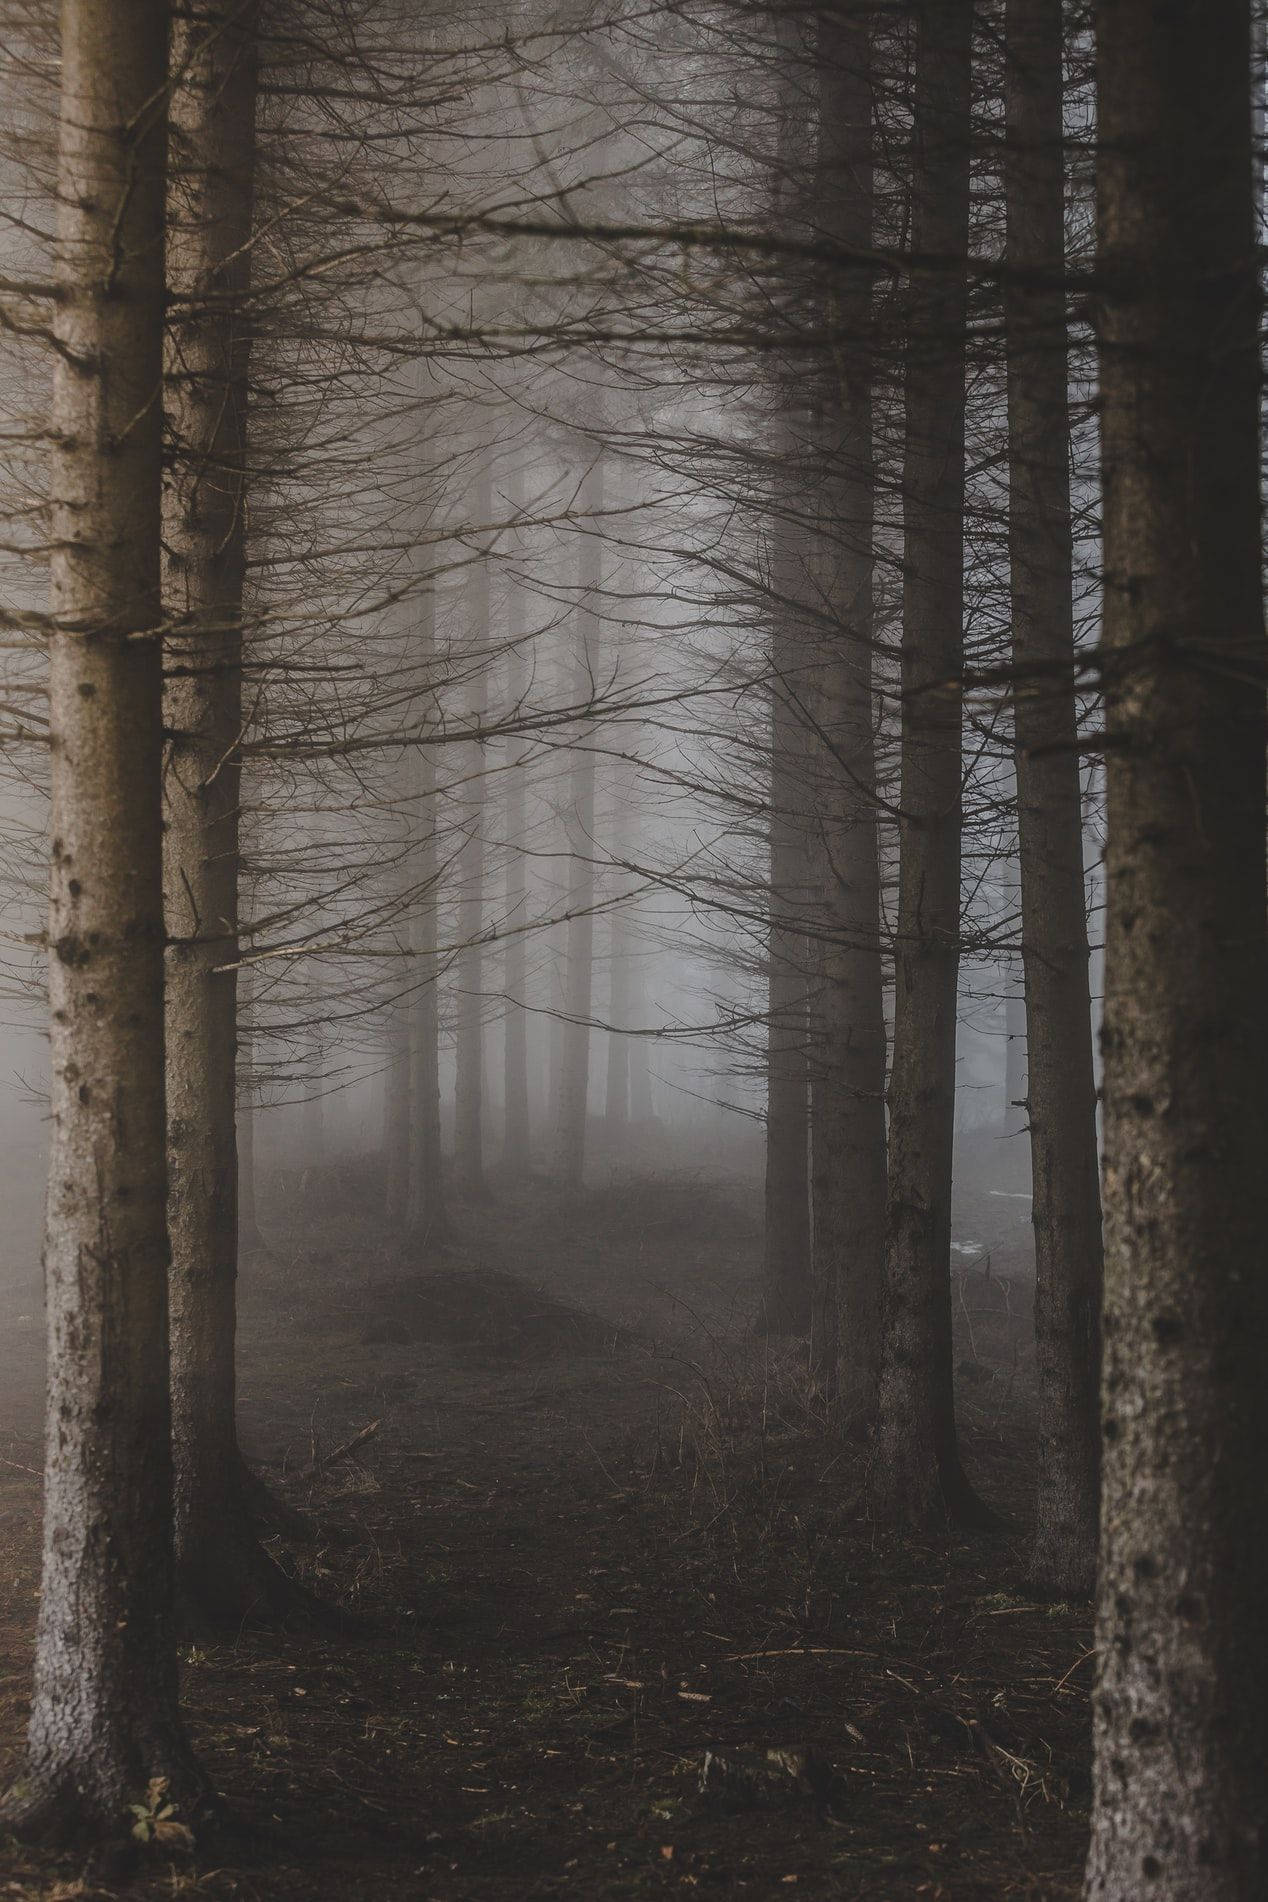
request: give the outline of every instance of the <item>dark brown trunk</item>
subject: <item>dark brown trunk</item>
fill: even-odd
[[[949,1249],[954,1111],[962,808],[961,759],[966,283],[968,237],[972,0],[927,0],[917,11],[913,249],[951,262],[912,276],[905,383],[904,538],[900,858],[894,1041],[890,1097],[888,1311],[872,1484],[880,1514],[915,1526],[974,1512],[974,1503],[960,1464],[954,1409]]]
[[[173,162],[168,197],[168,281],[176,296],[168,340],[165,393],[172,452],[164,500],[164,599],[169,620],[164,707],[166,730],[164,873],[167,926],[167,1068],[173,1420],[177,1555],[181,1592],[198,1614],[224,1622],[288,1602],[287,1581],[258,1544],[244,1492],[235,1423],[238,1178],[236,1107],[241,694],[245,549],[247,371],[250,341],[243,301],[249,289],[257,61],[255,11],[229,0],[176,19],[173,35]]]
[[[1036,1267],[1035,1313],[1039,1439],[1036,1532],[1030,1570],[1035,1588],[1061,1596],[1089,1596],[1094,1585],[1099,1484],[1099,1323],[1102,1257],[1079,761],[1076,724],[1066,316],[1063,291],[1028,288],[1019,274],[1046,272],[1059,281],[1064,255],[1062,0],[1008,0],[1006,191],[1008,277],[1005,301],[1008,379],[1009,505],[1016,767],[1025,997],[1018,1012],[1012,984],[1007,998],[1008,1110],[1030,1128]]]
[[[1259,281],[1250,135],[1250,9],[1245,0],[1207,0],[1159,12],[1148,0],[1105,0],[1095,8],[1100,95],[1098,308],[1104,497],[1104,638],[1108,799],[1105,1078],[1104,1458],[1094,1724],[1094,1805],[1087,1892],[1093,1902],[1258,1902],[1268,1891],[1268,1553],[1259,1521],[1268,1433],[1268,1281],[1263,1266],[1268,1217],[1268,1028],[1266,1024],[1264,627],[1261,590]]]
[[[237,1135],[239,1249],[262,1246],[256,1188],[256,1142],[257,1084],[254,1072],[253,1029],[251,1016],[252,972],[248,965],[238,973],[237,1052]]]
[[[770,773],[768,1026],[764,1259],[760,1331],[777,1336],[804,1333],[810,1325],[811,1267],[807,984],[810,950],[806,933],[809,893],[806,732],[800,707],[806,696],[808,673],[806,644],[797,622],[795,592],[800,576],[787,539],[793,532],[785,522],[775,524],[775,593],[771,636],[772,706]]]

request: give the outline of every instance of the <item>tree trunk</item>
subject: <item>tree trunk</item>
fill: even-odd
[[[474,1200],[485,1194],[483,1127],[484,1099],[484,953],[481,941],[484,907],[484,824],[486,793],[483,743],[476,741],[463,748],[468,777],[462,791],[464,841],[457,868],[460,886],[456,910],[458,943],[454,1158],[455,1179],[461,1193]],[[471,568],[468,646],[478,652],[486,651],[490,638],[490,577],[488,556],[480,555]],[[486,689],[482,661],[468,656],[467,714],[473,725],[483,721],[486,709]],[[492,511],[490,468],[487,453],[476,485],[477,521],[487,525]]]
[[[655,1110],[649,1056],[649,1036],[641,1035],[631,1039],[629,1058],[630,1112],[632,1122],[636,1128],[641,1126],[645,1128],[654,1122]]]
[[[569,844],[568,911],[555,1163],[558,1176],[569,1188],[581,1188],[584,1175],[589,1093],[590,1021],[592,1014],[595,875],[595,753],[587,743],[574,750],[566,830]],[[578,599],[574,618],[575,636],[572,696],[575,704],[586,704],[594,694],[600,635],[599,605],[602,582],[602,544],[603,470],[601,457],[594,457],[581,488],[581,507],[586,524],[578,535]]]
[[[256,1188],[256,1083],[254,1073],[251,1001],[253,986],[251,966],[246,966],[238,974],[237,1072],[238,1248],[261,1246]]]
[[[167,1273],[161,820],[160,514],[167,9],[156,0],[66,0],[62,13],[55,369],[50,454],[52,520],[49,661],[51,796],[50,965],[51,1127],[45,1263],[49,1355],[42,1581],[27,1759],[0,1812],[6,1827],[124,1835],[128,1803],[144,1801],[150,1778],[165,1777],[185,1821],[205,1795],[178,1715],[173,1593]]]
[[[890,1098],[888,1313],[872,1484],[881,1514],[916,1526],[974,1510],[959,1458],[954,1411],[949,1248],[954,1110],[962,804],[961,753],[966,272],[968,239],[972,0],[929,0],[917,12],[912,249],[953,262],[912,275],[905,386],[904,545],[900,857],[894,1043]]]
[[[212,7],[176,18],[173,31],[173,162],[168,197],[168,280],[176,297],[167,350],[165,390],[173,457],[164,496],[164,599],[169,621],[164,699],[168,744],[165,777],[164,881],[167,928],[167,1073],[172,1387],[177,1556],[181,1591],[199,1611],[222,1623],[288,1600],[287,1581],[259,1545],[246,1505],[236,1431],[237,1140],[237,988],[242,630],[245,547],[247,370],[250,338],[242,303],[249,287],[257,63],[255,10],[217,0]]]
[[[509,756],[506,777],[506,904],[508,931],[505,950],[504,1083],[504,1168],[509,1176],[523,1175],[529,1166],[531,1153],[528,1084],[527,948],[528,890],[525,848],[527,829],[527,772],[519,757],[528,742],[512,736],[508,741]],[[507,700],[513,712],[527,701],[530,685],[528,659],[523,643],[523,591],[516,583],[508,594]],[[518,483],[514,500],[518,506]]]
[[[630,1037],[626,1034],[634,1019],[634,970],[631,946],[631,904],[627,901],[609,912],[609,1030],[606,1040],[605,1135],[614,1156],[627,1135],[630,1116]],[[617,866],[616,877],[625,880],[630,875],[619,868],[631,855],[635,829],[634,801],[636,781],[631,767],[619,761],[613,770],[609,849]]]
[[[1100,95],[1098,316],[1104,492],[1104,638],[1108,794],[1105,1100],[1104,1494],[1101,1521],[1093,1824],[1087,1893],[1094,1902],[1251,1902],[1268,1892],[1268,1555],[1258,1522],[1268,1441],[1268,1284],[1263,1267],[1268,1214],[1268,1025],[1265,1020],[1265,654],[1261,589],[1259,288],[1250,135],[1250,8],[1241,0],[1172,8],[1164,32],[1147,0],[1107,0],[1095,9]]]
[[[1015,981],[1008,994],[1008,1115],[1030,1119],[1036,1261],[1035,1311],[1039,1428],[1036,1534],[1029,1573],[1035,1588],[1058,1596],[1089,1596],[1094,1585],[1099,1484],[1099,1326],[1102,1256],[1081,803],[1075,696],[1066,314],[1063,291],[1031,288],[1010,276],[1005,292],[1009,442],[1009,548],[1011,561],[1015,739],[1025,996],[1019,1022],[1014,1021]],[[1062,0],[1007,0],[1007,262],[1017,272],[1046,272],[1059,281],[1064,255]]]
[[[436,832],[438,803],[435,764],[431,748],[424,743],[417,748],[415,767],[416,811],[413,820],[417,842],[415,857],[416,894],[412,925],[412,938],[417,970],[413,1033],[413,1123],[410,1148],[410,1181],[407,1219],[410,1236],[415,1242],[440,1241],[448,1232],[441,1133],[438,988],[439,926],[439,861]],[[434,587],[426,581],[418,602],[420,658],[428,675],[436,661]]]
[[[400,1233],[405,1229],[409,1203],[412,1138],[413,1022],[408,986],[412,968],[412,957],[393,978],[402,992],[389,1005],[387,1067],[385,1077],[383,1147],[385,1174],[385,1217],[389,1228]]]
[[[819,523],[824,600],[837,622],[819,684],[819,884],[824,935],[815,1001],[815,1061],[812,1080],[812,1191],[814,1242],[812,1367],[852,1417],[869,1423],[875,1415],[884,1314],[886,1214],[885,1037],[881,948],[872,664],[874,491],[870,274],[856,269],[829,298],[828,318],[851,338],[825,373],[819,438],[824,458]],[[847,248],[865,252],[872,243],[872,99],[869,22],[856,14],[819,22],[820,139],[818,201],[822,231]]]
[[[807,1036],[807,966],[809,948],[805,931],[809,876],[805,730],[797,702],[805,695],[806,647],[793,623],[795,582],[786,544],[788,525],[776,524],[776,594],[772,632],[772,689],[767,1094],[763,1287],[759,1331],[778,1336],[805,1332],[810,1322],[810,1209]]]
[[[326,1080],[326,1043],[321,1021],[317,1020],[307,1026],[304,1039],[307,1049],[306,1074],[303,1081],[302,1118],[301,1122],[302,1166],[309,1174],[318,1174],[325,1169],[327,1156],[325,1102]],[[310,1008],[316,1013],[321,1009],[320,989],[315,986]]]
[[[1006,1138],[1024,1135],[1028,1126],[1028,1012],[1025,990],[1010,959],[1004,969],[1004,1027],[1003,1132]],[[1015,572],[1013,586],[1014,615],[1013,626],[1013,656],[1019,665],[1018,649],[1035,624],[1028,622],[1024,630],[1018,625],[1022,609],[1019,580]],[[1051,679],[1015,686],[1015,717],[1021,696],[1053,691]],[[1019,835],[1033,819],[1033,812],[1023,821],[1020,808],[1021,791],[1019,775],[1017,788]],[[1010,512],[1010,544],[1026,532]],[[1080,856],[1080,916],[1083,912],[1082,861]],[[1068,745],[1073,758],[1075,742],[1072,729]],[[1010,439],[1010,473],[1014,463],[1014,450]],[[1028,708],[1023,715],[1023,722],[1035,710]],[[1009,510],[1015,510],[1018,504],[1013,499]],[[1088,1044],[1090,1050],[1090,1004]],[[1017,741],[1018,753],[1023,742]],[[1031,611],[1027,602],[1024,612]]]

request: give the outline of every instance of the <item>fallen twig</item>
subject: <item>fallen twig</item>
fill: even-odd
[[[344,1443],[300,1471],[283,1479],[281,1483],[286,1488],[297,1486],[311,1480],[353,1452],[378,1433],[382,1419],[376,1419]]]

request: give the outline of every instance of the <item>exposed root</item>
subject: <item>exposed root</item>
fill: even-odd
[[[366,1629],[366,1620],[326,1602],[295,1579],[263,1548],[246,1520],[230,1526],[222,1525],[193,1543],[187,1537],[178,1556],[177,1581],[180,1617],[183,1630],[198,1636],[238,1629],[245,1625],[302,1626],[334,1633],[350,1634]]]
[[[128,1738],[85,1741],[84,1756],[54,1763],[29,1762],[0,1801],[0,1828],[21,1840],[62,1848],[88,1846],[96,1849],[102,1879],[117,1879],[146,1854],[187,1851],[224,1821],[224,1809],[196,1762],[177,1724],[153,1742]]]

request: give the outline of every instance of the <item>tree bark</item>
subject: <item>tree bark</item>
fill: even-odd
[[[253,1056],[253,1025],[251,1020],[252,972],[249,966],[239,972],[237,1024],[237,1133],[239,1246],[257,1247],[263,1244],[258,1219],[256,1172],[256,1085]]]
[[[1100,97],[1098,306],[1104,498],[1104,681],[1107,705],[1107,924],[1104,1053],[1106,1242],[1102,1405],[1104,1456],[1094,1729],[1094,1806],[1087,1893],[1094,1902],[1250,1902],[1268,1892],[1268,1554],[1258,1523],[1268,1434],[1268,1287],[1263,1258],[1268,1219],[1268,1044],[1265,921],[1265,652],[1261,586],[1259,276],[1252,183],[1250,9],[1244,0],[1214,0],[1170,9],[1165,32],[1147,0],[1102,0],[1095,10]]]
[[[1004,970],[1004,1065],[1002,1126],[1005,1137],[1024,1135],[1028,1126],[1028,1014],[1024,975],[1021,985],[1010,958]],[[1032,604],[1019,599],[1025,583],[1015,570],[1013,578],[1013,650],[1015,663],[1021,664],[1018,649],[1036,625],[1028,619],[1024,627],[1018,625],[1022,614],[1030,615]],[[1052,690],[1053,681],[1027,681],[1014,687],[1014,714],[1022,697]],[[1016,522],[1017,498],[1010,499],[1010,543],[1024,540],[1032,524]],[[1019,775],[1017,785],[1019,834],[1028,828],[1033,832],[1033,810],[1023,819],[1020,808],[1021,790]],[[1083,909],[1082,862],[1080,856],[1080,913]],[[1034,710],[1028,707],[1022,714],[1023,726]],[[1010,474],[1015,459],[1010,433]],[[1075,741],[1072,730],[1068,745],[1073,756]],[[1015,750],[1019,753],[1024,742],[1015,739]],[[1023,933],[1025,929],[1026,904],[1023,897]],[[1020,503],[1023,513],[1027,507],[1028,497]],[[1066,883],[1062,895],[1069,895]],[[1063,865],[1068,874],[1068,858]],[[1090,1049],[1090,1009],[1089,1005],[1089,1045]]]
[[[458,860],[459,893],[456,911],[459,943],[455,1090],[454,1175],[461,1194],[476,1200],[485,1194],[484,1131],[484,953],[481,939],[484,909],[484,830],[486,791],[483,742],[464,747],[468,776],[463,792],[465,842]],[[488,556],[480,555],[471,569],[468,644],[474,650],[486,649],[490,638],[490,577]],[[482,721],[487,707],[483,662],[471,657],[467,701],[468,716],[474,724]],[[476,488],[477,521],[487,525],[492,511],[490,468],[486,455]]]
[[[806,734],[798,702],[805,696],[807,675],[805,643],[795,621],[796,578],[787,545],[788,524],[775,524],[775,600],[771,636],[772,689],[769,844],[768,1040],[763,1283],[759,1331],[776,1336],[804,1333],[809,1327],[811,1267],[807,985],[809,950],[806,931],[809,889]]]
[[[884,1313],[886,1219],[885,1033],[883,999],[872,666],[874,490],[870,273],[858,269],[828,294],[828,321],[847,336],[825,373],[819,431],[823,456],[819,530],[824,605],[834,618],[832,649],[818,681],[819,776],[817,853],[824,936],[815,997],[815,1059],[812,1077],[812,1178],[814,1289],[811,1336],[812,1368],[853,1419],[871,1423],[876,1409]],[[820,149],[818,167],[818,220],[823,233],[850,250],[866,252],[872,242],[873,178],[870,25],[863,13],[852,13],[819,22]]]
[[[952,261],[913,275],[906,351],[900,859],[894,1042],[890,1095],[888,1309],[872,1485],[880,1514],[915,1526],[975,1513],[975,1504],[959,1458],[954,1407],[949,1248],[954,1110],[962,808],[961,761],[965,379],[969,190],[972,0],[928,0],[917,12],[912,243],[915,253]]]
[[[508,741],[505,805],[507,863],[505,888],[508,931],[505,950],[504,1083],[504,1122],[503,1165],[509,1177],[521,1176],[527,1171],[531,1157],[528,1075],[527,956],[528,888],[525,850],[527,830],[527,772],[519,757],[527,742],[512,736]],[[508,591],[507,701],[513,712],[526,702],[530,686],[528,660],[524,640],[522,588],[516,583]],[[518,508],[518,482],[513,497]]]
[[[606,1040],[607,1064],[605,1082],[604,1127],[606,1138],[614,1156],[626,1138],[630,1117],[630,1038],[627,1033],[634,1020],[634,969],[631,942],[632,904],[628,901],[615,907],[609,914],[609,1030]],[[623,762],[617,762],[612,773],[609,848],[617,868],[615,876],[623,879],[629,877],[620,867],[630,858],[635,832],[635,773]]]
[[[440,870],[437,843],[437,789],[435,764],[431,748],[425,743],[417,748],[415,770],[417,809],[413,820],[417,842],[415,857],[416,896],[412,924],[412,937],[418,974],[413,1027],[413,1123],[410,1148],[410,1175],[407,1223],[412,1241],[440,1241],[448,1232],[441,1130],[438,988]],[[427,674],[436,663],[434,586],[428,581],[423,585],[418,602],[420,659]]]
[[[302,1085],[303,1090],[301,1126],[302,1158],[303,1167],[310,1175],[324,1170],[327,1158],[325,1102],[327,1063],[326,1040],[319,1013],[322,1007],[320,975],[314,972],[311,1008],[315,1019],[305,1028],[306,1075]]]
[[[123,1835],[152,1778],[165,1777],[181,1818],[190,1821],[206,1795],[178,1714],[173,1592],[167,1273],[161,820],[162,726],[160,640],[161,389],[164,294],[164,197],[168,11],[159,0],[66,0],[62,13],[56,336],[50,463],[52,512],[49,662],[51,793],[50,961],[51,1131],[45,1250],[49,1358],[42,1579],[27,1759],[0,1812],[7,1828]]]
[[[1039,1440],[1035,1541],[1029,1566],[1033,1586],[1053,1595],[1089,1597],[1095,1582],[1100,1446],[1098,1385],[1102,1250],[1075,679],[1066,311],[1063,291],[1031,288],[1020,274],[1046,272],[1058,283],[1064,258],[1062,0],[1007,0],[1006,186],[1008,276],[1005,296],[1009,445],[1009,545],[1011,569],[1016,772],[1025,996],[1016,1022],[1013,982],[1008,992],[1008,1118],[1029,1116],[1036,1260],[1035,1315]]]
[[[388,1045],[384,1095],[383,1151],[385,1174],[385,1217],[389,1228],[400,1234],[406,1226],[410,1188],[410,1163],[412,1146],[413,1022],[406,971],[412,971],[412,957],[395,980],[402,993],[391,1001],[388,1012]],[[404,943],[401,951],[408,956],[410,945]]]
[[[236,1296],[238,1261],[237,998],[243,627],[247,491],[246,430],[249,324],[244,305],[250,277],[257,55],[255,10],[230,0],[215,0],[195,15],[179,14],[173,27],[172,162],[168,196],[168,281],[176,297],[166,355],[165,396],[172,451],[164,497],[164,601],[170,624],[165,658],[164,891],[167,926],[167,1071],[172,1390],[178,1573],[182,1594],[198,1612],[221,1624],[288,1603],[288,1581],[258,1543],[246,1501],[236,1431]]]
[[[568,910],[555,1159],[556,1174],[569,1188],[581,1188],[584,1176],[589,1097],[590,1021],[592,1015],[595,872],[595,754],[588,744],[573,751],[566,830],[569,845]],[[586,523],[578,535],[578,597],[574,620],[575,635],[572,696],[577,705],[586,704],[594,695],[600,636],[599,604],[602,581],[602,545],[603,469],[601,457],[595,456],[581,487],[581,506]]]

